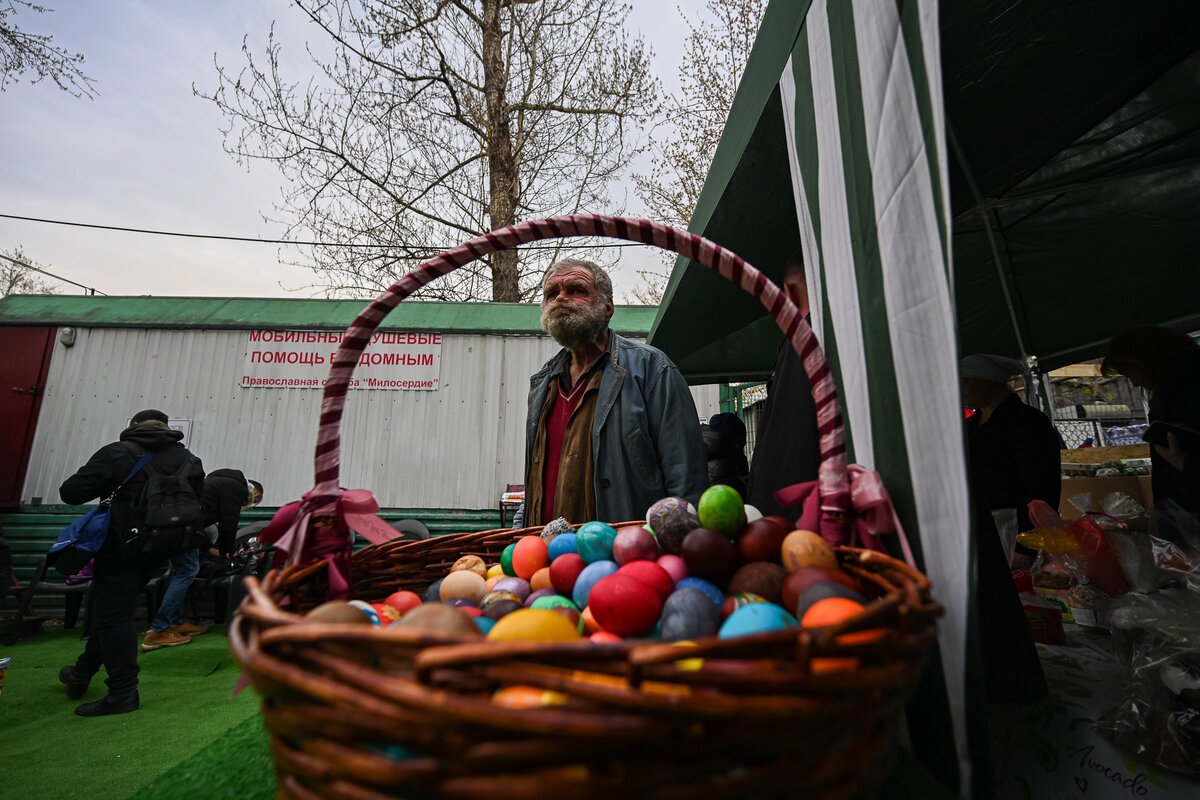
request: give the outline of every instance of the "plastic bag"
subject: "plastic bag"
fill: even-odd
[[[1188,774],[1200,774],[1200,596],[1188,589],[1170,589],[1149,595],[1133,594],[1112,602],[1110,619],[1119,662],[1127,669],[1127,699],[1103,713],[1097,723],[1097,729],[1127,753],[1165,768]]]
[[[1093,584],[1109,597],[1119,597],[1130,591],[1130,585],[1125,575],[1117,552],[1103,530],[1092,516],[1085,515],[1070,523],[1066,523],[1057,512],[1044,501],[1034,499],[1028,506],[1031,521],[1039,528],[1063,530],[1078,542],[1079,548],[1065,551],[1061,555],[1063,566],[1079,583]]]
[[[1069,498],[1069,502],[1082,513],[1094,517],[1098,525],[1105,530],[1121,529],[1127,527],[1142,527],[1146,517],[1146,509],[1131,496],[1123,491],[1106,492],[1097,503],[1092,493],[1082,493]]]

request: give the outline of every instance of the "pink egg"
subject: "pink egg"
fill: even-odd
[[[671,577],[675,584],[688,576],[686,565],[682,557],[672,554],[666,554],[658,558],[656,563],[664,569]]]
[[[519,577],[528,580],[538,571],[549,564],[547,544],[538,536],[525,536],[517,541],[512,556],[513,569]]]
[[[634,636],[645,633],[653,628],[659,617],[662,605],[658,595],[647,585],[633,578],[618,573],[600,579],[591,590],[587,609],[601,629],[623,636]]]
[[[624,640],[620,636],[605,630],[601,630],[591,634],[588,638],[593,642],[599,644],[621,644]]]

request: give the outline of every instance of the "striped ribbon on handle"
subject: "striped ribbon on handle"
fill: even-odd
[[[600,236],[651,245],[678,253],[719,273],[758,299],[775,320],[800,355],[810,378],[817,415],[821,461],[819,479],[822,507],[835,512],[848,512],[850,507],[843,423],[832,376],[811,328],[784,292],[739,256],[702,237],[663,224],[632,218],[585,214],[576,214],[524,222],[482,235],[445,252],[415,268],[375,299],[350,325],[333,360],[324,391],[315,456],[315,488],[305,497],[305,511],[316,516],[333,514],[339,490],[340,427],[349,381],[358,360],[380,323],[397,304],[437,278],[486,255],[539,240],[580,236]]]

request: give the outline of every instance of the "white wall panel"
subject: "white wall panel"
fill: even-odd
[[[322,392],[318,389],[241,387],[247,331],[79,328],[75,347],[55,346],[22,497],[24,502],[59,503],[58,486],[98,448],[116,438],[134,412],[150,407],[193,421],[190,449],[203,460],[207,470],[235,466],[265,484],[265,506],[291,502],[313,486],[313,453]],[[524,425],[529,378],[559,347],[546,336],[443,335],[439,391],[361,389],[349,391],[342,429],[342,484],[349,488],[369,488],[384,507],[491,508],[506,484],[522,482]],[[692,389],[700,417],[718,412],[718,387],[700,386]],[[359,367],[355,377],[364,377],[369,368]]]

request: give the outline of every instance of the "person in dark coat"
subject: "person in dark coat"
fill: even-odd
[[[790,341],[785,339],[779,348],[772,377],[767,384],[767,396],[756,430],[746,500],[764,515],[782,516],[795,524],[802,511],[801,505],[784,510],[775,499],[775,491],[791,485],[816,480],[820,463],[819,436],[811,384],[803,363]],[[782,288],[807,320],[810,311],[806,277],[802,253],[798,250],[788,261]]]
[[[216,555],[227,557],[233,554],[242,509],[256,506],[262,500],[263,488],[260,483],[246,478],[242,471],[230,468],[222,468],[209,473],[205,479],[202,501],[205,511],[205,525],[217,525]]]
[[[701,424],[701,433],[706,454],[709,485],[722,484],[728,485],[737,490],[740,496],[746,497],[746,481],[749,471],[749,465],[745,454],[746,434],[745,425],[736,414],[726,412],[712,415],[707,424]]]
[[[140,525],[144,512],[138,505],[148,479],[145,470],[141,470],[123,485],[119,485],[145,451],[152,451],[156,467],[174,472],[189,464],[184,474],[198,496],[202,490],[204,472],[201,461],[180,444],[183,434],[168,427],[166,413],[152,409],[138,412],[116,442],[106,445],[94,453],[85,465],[62,483],[59,492],[64,503],[75,505],[106,497],[120,486],[112,498],[109,534],[94,560],[94,577],[91,590],[94,601],[95,627],[75,665],[61,668],[58,679],[66,685],[68,699],[80,699],[85,695],[93,676],[104,666],[108,693],[102,699],[78,706],[75,710],[80,716],[98,716],[130,712],[139,708],[138,681],[138,637],[135,617],[138,597],[145,584],[159,570],[161,560],[148,560],[133,541],[132,531]]]
[[[1195,533],[1200,512],[1200,346],[1187,334],[1166,327],[1146,326],[1128,330],[1114,337],[1102,365],[1104,375],[1124,374],[1131,382],[1149,393],[1149,429],[1144,438],[1151,443],[1151,485],[1159,535],[1181,544],[1186,541],[1185,532]]]

